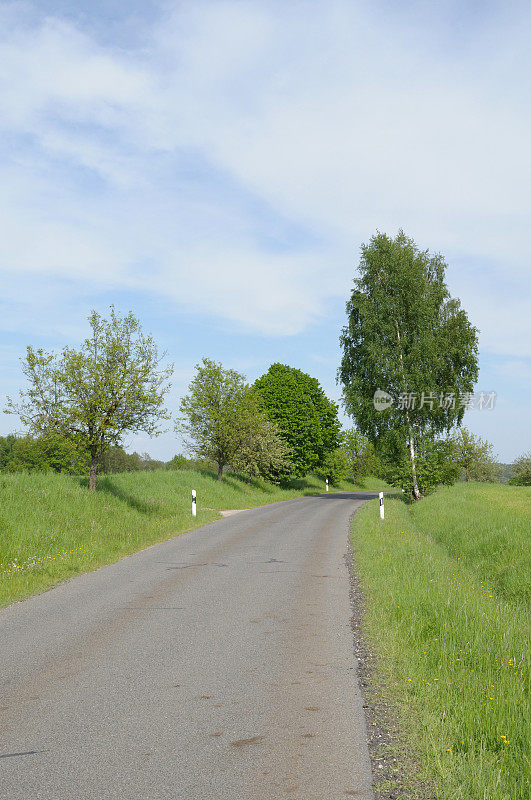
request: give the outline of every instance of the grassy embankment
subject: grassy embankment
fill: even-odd
[[[250,484],[234,475],[225,475],[222,484],[206,471],[162,471],[125,473],[100,478],[97,493],[88,494],[85,480],[56,474],[0,475],[0,606],[43,590],[72,576],[95,568],[148,545],[218,519],[220,509],[247,508],[324,491],[324,482],[315,476],[293,481],[289,488],[280,488],[264,481],[254,481]],[[195,521],[190,514],[192,488],[197,490],[199,512]],[[368,478],[363,488],[378,488],[378,481]],[[345,482],[336,489],[353,490],[352,484]]]
[[[410,508],[398,499],[385,501],[386,520],[380,522],[376,505],[371,501],[357,514],[353,526],[353,550],[366,602],[364,632],[376,656],[377,669],[373,689],[395,707],[404,742],[411,743],[419,762],[420,778],[435,787],[436,796],[445,800],[526,800],[529,796],[529,601],[531,597],[530,539],[529,513],[531,492],[529,488],[474,483],[445,488]],[[418,792],[406,796],[420,797]]]

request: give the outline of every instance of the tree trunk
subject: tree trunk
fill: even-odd
[[[409,419],[409,415],[406,411],[406,414],[409,432],[409,450],[413,488],[412,492],[415,500],[419,500],[421,496],[418,486],[416,471],[415,452],[413,430]]]
[[[414,443],[413,432],[408,411],[406,409],[406,417],[409,435],[409,450],[413,488],[412,492],[415,500],[419,500],[421,496],[418,486],[416,472]],[[407,392],[407,384],[404,367],[402,351],[402,347],[400,333],[397,321],[395,319],[395,325],[399,350],[399,356],[404,392]]]
[[[223,465],[219,464],[218,465],[217,481],[222,481],[223,473]]]
[[[413,485],[413,495],[415,500],[419,500],[421,496],[418,486],[416,473],[415,456],[414,443],[413,438],[414,437],[410,436],[409,445],[411,468],[412,477]]]
[[[91,459],[89,478],[89,491],[96,491],[97,468],[98,462],[97,456],[92,456]]]

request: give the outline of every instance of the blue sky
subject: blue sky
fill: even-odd
[[[339,360],[338,336],[345,319],[344,304],[356,273],[360,245],[378,229],[394,234],[400,226],[422,246],[446,255],[448,283],[480,330],[481,374],[477,388],[498,391],[496,410],[467,413],[466,425],[492,442],[501,460],[510,461],[530,446],[531,362],[529,354],[530,71],[529,41],[531,5],[517,2],[285,2],[145,2],[43,0],[0,4],[0,326],[1,400],[21,387],[20,358],[27,344],[56,349],[84,338],[89,309],[134,311],[176,364],[170,407],[174,410],[203,354],[243,371],[251,381],[276,361],[292,364],[319,378],[330,397],[340,399],[335,377]],[[154,440],[130,436],[126,446],[166,459],[181,447],[171,433]],[[19,428],[13,417],[0,416],[0,434]]]

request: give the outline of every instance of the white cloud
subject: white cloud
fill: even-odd
[[[0,54],[2,63],[1,82],[3,121],[5,127],[13,127],[35,133],[34,124],[49,114],[51,125],[55,116],[79,123],[85,122],[110,126],[120,122],[120,111],[130,106],[143,94],[149,91],[149,79],[124,53],[116,54],[99,47],[91,38],[69,24],[58,19],[46,18],[39,27],[23,27],[8,31],[4,29],[5,37],[1,43]]]
[[[2,129],[10,138],[11,165],[4,171],[0,245],[0,264],[5,271],[39,273],[100,286],[159,292],[188,307],[220,316],[267,335],[298,333],[322,312],[327,297],[345,295],[353,273],[357,246],[377,229],[393,232],[401,225],[423,246],[443,251],[461,264],[465,274],[452,280],[483,333],[482,346],[494,352],[520,354],[528,328],[521,297],[529,260],[528,195],[531,167],[527,154],[529,113],[517,88],[528,66],[522,20],[510,13],[470,24],[472,40],[461,51],[447,50],[436,34],[438,20],[393,19],[375,4],[345,2],[284,4],[225,2],[169,4],[162,20],[155,20],[142,48],[132,50],[102,45],[70,23],[49,17],[36,24],[12,8],[1,50]],[[502,308],[467,273],[467,258],[484,264],[492,286],[511,273]],[[290,226],[297,231],[296,242],[290,241]]]

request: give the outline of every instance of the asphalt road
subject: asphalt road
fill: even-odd
[[[367,800],[373,797],[365,728],[349,622],[349,582],[345,559],[349,519],[369,493],[307,497],[240,513],[148,549],[0,612],[0,798],[10,800],[333,800],[349,797]]]

